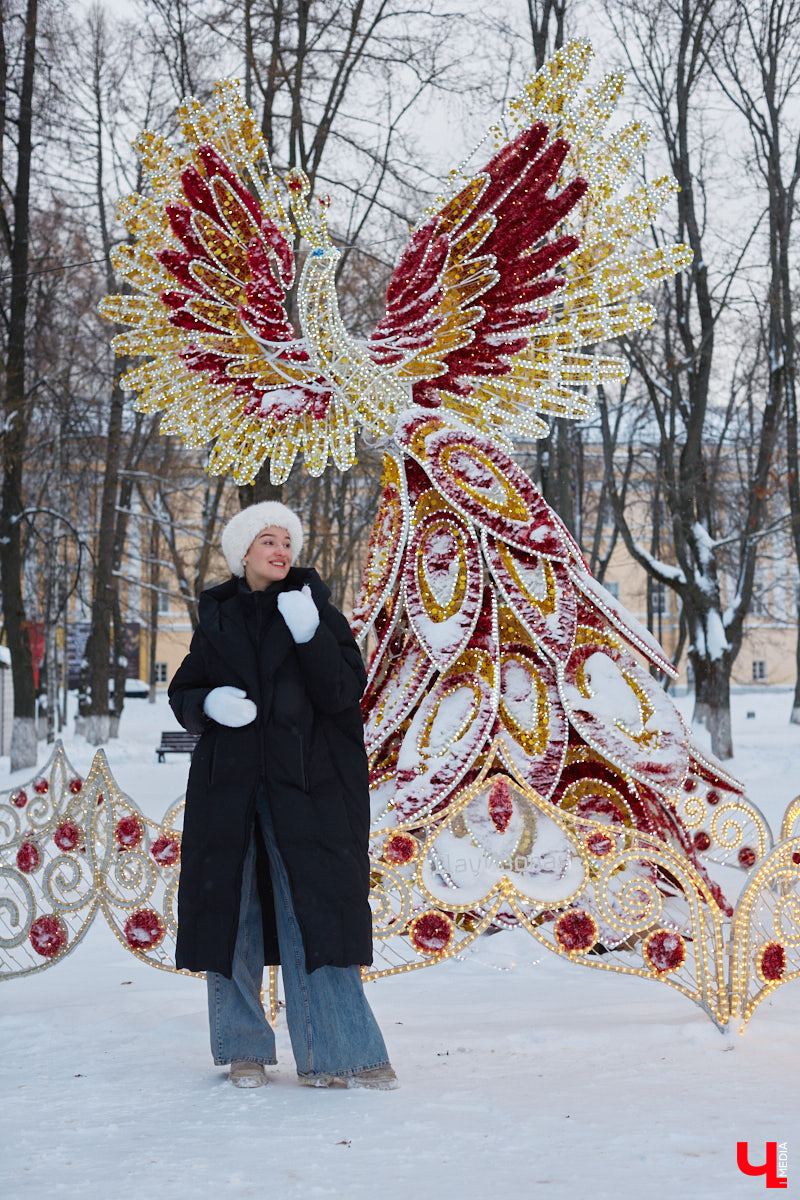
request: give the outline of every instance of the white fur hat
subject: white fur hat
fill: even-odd
[[[290,538],[293,564],[297,559],[303,544],[303,529],[298,516],[281,502],[265,501],[243,509],[230,519],[222,531],[221,540],[222,551],[231,572],[241,579],[244,575],[243,559],[253,541],[263,529],[272,526],[287,530]]]

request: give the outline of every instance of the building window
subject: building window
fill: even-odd
[[[767,677],[766,662],[765,660],[752,660],[752,676],[753,682],[765,682]]]
[[[652,611],[655,614],[662,614],[666,613],[666,588],[664,584],[658,581],[652,580],[649,581]]]
[[[155,670],[155,684],[166,684],[168,681],[168,667],[166,662],[157,662],[154,664]]]
[[[170,609],[170,597],[168,592],[164,590],[160,590],[158,594],[158,613],[168,613]]]
[[[611,581],[604,584],[605,589],[609,592],[614,599],[619,600],[619,583],[616,581]]]

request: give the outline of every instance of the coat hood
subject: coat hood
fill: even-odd
[[[206,629],[218,628],[220,620],[222,607],[241,593],[243,582],[234,575],[227,581],[201,592],[198,609],[199,623]],[[319,610],[327,603],[332,593],[313,567],[290,567],[285,580],[270,585],[264,592],[271,594],[276,594],[283,591],[300,590],[306,583],[310,588],[312,597]]]

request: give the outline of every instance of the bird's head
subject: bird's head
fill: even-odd
[[[340,256],[340,251],[334,246],[330,244],[325,247],[318,246],[314,248],[309,256],[309,269],[319,270],[329,273],[335,269]]]
[[[286,182],[292,214],[298,231],[312,247],[311,255],[315,260],[317,266],[325,266],[329,269],[330,256],[332,256],[334,265],[339,256],[337,251],[331,244],[327,226],[326,214],[331,201],[327,194],[317,197],[316,207],[318,211],[313,215],[307,200],[311,190],[309,179],[302,170],[295,168],[286,176]]]

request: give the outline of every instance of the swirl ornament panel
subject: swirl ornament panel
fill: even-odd
[[[519,776],[499,739],[490,747],[479,770],[469,772],[451,803],[408,827],[376,829],[371,845],[375,962],[365,979],[432,965],[461,951],[485,930],[514,925],[525,927],[542,946],[580,965],[638,975],[668,984],[698,1004],[721,1029],[730,1023],[741,1030],[761,1002],[783,984],[800,978],[800,863],[800,799],[788,809],[781,832],[788,834],[754,869],[729,925],[705,877],[668,843],[653,808],[650,835],[638,830],[645,808],[636,786],[590,750],[570,750],[556,791],[549,801]],[[49,810],[2,847],[0,906],[0,977],[8,979],[55,965],[77,947],[94,917],[101,912],[124,947],[149,965],[173,971],[182,798],[171,805],[160,824],[149,821],[115,783],[101,750],[85,782],[73,771],[58,745],[48,766],[36,779],[44,796],[43,780],[63,779],[60,792],[51,794]],[[278,1012],[276,971],[272,968],[265,996],[273,1022]],[[0,803],[15,807],[35,786],[33,781],[0,797]],[[725,941],[731,945],[729,981],[725,980]]]
[[[737,906],[731,933],[731,953],[730,976],[732,1019],[742,1030],[760,1004],[783,984],[800,979],[800,832],[781,841],[754,869]],[[791,806],[784,823],[792,824]],[[795,811],[800,811],[800,802],[793,801]]]
[[[122,944],[151,965],[174,970],[174,949],[177,926],[176,898],[180,858],[180,833],[170,824],[159,825],[145,818],[132,800],[121,792],[111,775],[103,751],[98,752],[85,781],[72,770],[59,744],[47,768],[30,786],[48,800],[45,807],[26,808],[29,821],[0,850],[0,873],[4,877],[0,899],[0,949],[3,958],[2,977],[8,978],[49,967],[75,949],[98,912],[103,915]]]
[[[0,852],[18,841],[23,834],[35,835],[52,825],[64,796],[78,794],[84,783],[70,765],[60,743],[56,743],[53,753],[41,770],[30,782],[0,794]]]
[[[690,754],[690,770],[676,799],[675,810],[692,840],[693,847],[701,861],[728,865],[748,872],[771,850],[774,841],[765,817],[744,794],[742,787],[716,764],[709,763],[693,750]]]
[[[506,898],[512,895],[520,902],[565,906],[580,892],[589,872],[583,846],[539,804],[516,786],[510,777],[500,774],[482,780],[480,790],[473,784],[457,808],[429,841],[419,869],[419,880],[429,901],[463,913],[487,903],[498,892]]]
[[[411,831],[374,835],[372,849],[375,877],[380,879],[384,906],[399,917],[390,925],[396,936],[380,940],[370,977],[419,968],[457,953],[489,926],[521,924],[545,947],[582,965],[639,975],[669,984],[698,1003],[720,1028],[728,1020],[723,917],[703,879],[686,860],[655,838],[643,836],[631,825],[587,818],[546,801],[505,766],[497,745],[478,775],[446,809],[442,820]]]

